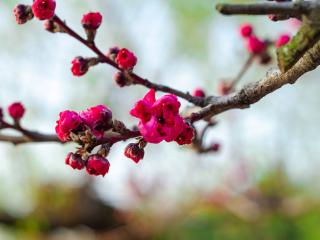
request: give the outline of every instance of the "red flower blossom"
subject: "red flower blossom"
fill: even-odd
[[[58,137],[62,142],[66,142],[71,140],[70,135],[71,132],[76,133],[83,130],[84,129],[83,124],[83,122],[78,113],[71,111],[68,110],[64,111],[59,114],[59,118],[56,123],[57,123],[55,130]]]
[[[112,111],[107,107],[103,105],[98,105],[90,108],[85,111],[81,112],[80,115],[84,123],[89,127],[96,138],[100,138],[103,137],[105,131],[109,130],[112,126]]]
[[[88,174],[96,176],[101,175],[104,177],[106,173],[107,174],[108,173],[110,165],[109,161],[105,158],[97,154],[96,154],[89,156],[86,166],[86,170]]]
[[[33,4],[32,5],[32,9],[34,16],[38,18],[39,20],[43,20],[50,19],[54,16],[55,12],[56,2],[53,0],[34,0]]]
[[[147,142],[154,143],[159,143],[164,140],[168,142],[174,141],[184,129],[184,120],[179,114],[180,103],[175,95],[169,94],[163,96],[157,100],[155,98],[155,92],[152,88],[145,96],[143,99],[138,101],[130,112],[131,115],[136,117],[140,119],[138,126],[141,134]]]
[[[191,144],[194,137],[194,128],[192,127],[187,123],[184,124],[184,128],[183,130],[176,139],[175,141],[180,145],[189,144]]]

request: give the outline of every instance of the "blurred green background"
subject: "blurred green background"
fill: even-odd
[[[320,143],[319,138],[319,73],[315,71],[306,75],[293,86],[287,86],[269,95],[247,110],[230,111],[217,117],[218,125],[208,133],[206,142],[220,142],[222,147],[219,153],[198,155],[186,148],[180,148],[175,144],[148,145],[145,158],[137,165],[123,156],[124,143],[120,143],[113,148],[109,158],[111,165],[110,173],[104,178],[93,178],[67,167],[64,163],[66,153],[73,150],[75,145],[62,146],[58,144],[31,144],[16,147],[5,143],[0,143],[1,158],[0,171],[0,239],[71,239],[258,239],[320,239],[319,168]],[[215,0],[103,0],[75,0],[57,1],[57,14],[76,30],[83,33],[80,22],[83,13],[90,11],[100,11],[104,18],[97,37],[97,45],[106,52],[110,47],[117,45],[129,48],[135,52],[139,60],[135,72],[153,81],[188,91],[200,86],[212,94],[217,94],[218,81],[234,77],[248,56],[238,32],[239,25],[244,22],[252,22],[259,37],[274,39],[282,33],[294,34],[297,29],[290,21],[278,23],[271,22],[267,17],[227,17],[219,15],[214,9]],[[72,39],[62,34],[51,34],[43,30],[42,23],[34,20],[22,26],[16,25],[12,10],[18,1],[4,0],[0,6],[0,52],[0,105],[4,108],[13,101],[22,101],[28,110],[22,125],[49,133],[54,131],[55,122],[60,111],[70,109],[78,111],[97,104],[106,104],[112,108],[115,117],[133,126],[136,122],[128,113],[134,102],[146,93],[146,89],[139,86],[120,89],[112,81],[113,69],[104,65],[97,66],[82,78],[74,78],[70,71],[70,62],[76,55],[92,56],[91,52]],[[273,62],[267,66],[254,65],[246,74],[240,85],[260,79],[277,65]],[[246,2],[229,0],[220,2]]]

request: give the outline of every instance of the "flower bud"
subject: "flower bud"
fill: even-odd
[[[85,166],[85,162],[82,160],[81,155],[72,153],[71,151],[67,156],[65,160],[65,162],[66,164],[71,166],[73,169],[77,169],[80,170],[84,168]]]
[[[71,68],[71,72],[72,72],[74,76],[78,76],[78,77],[82,76],[87,73],[88,69],[92,66],[94,66],[98,64],[99,63],[99,59],[97,58],[84,58],[80,56],[77,57],[72,60],[71,64],[72,64]]]
[[[34,0],[32,5],[32,9],[34,16],[41,20],[51,19],[54,15],[55,14],[56,2],[53,0]]]
[[[81,21],[82,25],[85,29],[95,30],[99,28],[102,22],[102,15],[98,12],[90,12],[88,13],[83,15],[83,17]]]
[[[277,41],[275,43],[276,48],[279,48],[287,44],[290,40],[290,36],[286,34],[282,35],[277,39]]]
[[[116,73],[113,78],[114,81],[118,86],[123,87],[129,85],[129,83],[123,72],[120,72],[120,71]]]
[[[247,50],[252,54],[259,54],[266,50],[267,45],[266,44],[266,43],[257,37],[255,36],[249,36],[247,40]]]
[[[196,97],[205,97],[205,93],[201,88],[197,88],[193,91],[192,95]]]
[[[119,67],[125,70],[129,70],[133,69],[133,68],[136,64],[137,63],[137,59],[135,55],[131,52],[125,48],[122,48],[117,55],[116,60],[117,64],[118,62]]]
[[[78,77],[82,76],[87,73],[87,72],[89,68],[87,59],[84,58],[80,56],[75,58],[74,58],[72,62],[71,63],[72,65],[71,70],[73,74],[73,75]]]
[[[57,24],[52,20],[45,20],[43,25],[44,29],[48,31],[49,32],[54,33],[61,32],[59,33],[64,33],[64,30]]]
[[[14,12],[13,10],[16,20],[16,22],[19,24],[24,24],[28,21],[32,19],[33,19],[34,16],[32,11],[31,6],[27,5],[19,4],[14,7]]]
[[[115,46],[115,47],[110,48],[108,53],[107,55],[111,60],[115,61],[116,58],[120,50],[119,47]]]
[[[143,160],[144,154],[144,149],[139,147],[139,145],[135,143],[129,143],[125,149],[125,153],[124,151],[125,156],[131,159],[136,163],[138,163],[142,158]]]
[[[214,143],[214,145],[213,143],[211,147],[212,151],[217,152],[219,151],[221,147],[219,143]]]
[[[105,158],[97,154],[96,154],[89,156],[86,166],[86,170],[88,174],[96,176],[102,175],[103,177],[108,173],[110,166],[110,165],[109,161]]]
[[[16,121],[20,120],[24,115],[25,111],[25,109],[23,105],[19,102],[16,102],[9,105],[8,110],[9,115]]]
[[[252,35],[253,29],[252,25],[247,23],[240,26],[240,35],[244,38],[250,37]]]
[[[86,14],[84,14],[82,19],[81,21],[82,25],[85,30],[87,36],[87,40],[90,42],[92,42],[94,41],[97,29],[99,28],[102,22],[102,16],[99,12],[93,13],[95,12],[90,12]]]

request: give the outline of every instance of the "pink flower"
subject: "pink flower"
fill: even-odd
[[[173,120],[174,116],[175,116],[179,114],[180,103],[175,95],[171,94],[166,94],[160,98],[153,104],[152,108],[154,112],[154,113],[159,119],[163,118],[166,122],[173,123],[174,119]]]
[[[205,97],[205,93],[201,88],[197,88],[193,91],[192,95],[196,97]]]
[[[89,127],[96,138],[100,138],[104,136],[104,132],[108,130],[112,127],[112,111],[107,107],[103,105],[98,105],[90,108],[85,111],[81,112],[80,115],[84,123]]]
[[[290,40],[290,36],[285,34],[283,35],[281,35],[275,43],[276,48],[280,48],[282,46],[286,45]]]
[[[184,121],[182,117],[180,115],[176,115],[175,117],[174,115],[172,122],[165,121],[165,123],[160,125],[160,126],[157,130],[164,138],[165,141],[170,142],[175,140],[183,130],[184,125]]]
[[[16,102],[9,105],[8,110],[9,115],[15,120],[19,120],[24,116],[25,110],[24,106],[19,102]]]
[[[43,20],[50,19],[54,16],[55,12],[56,2],[53,0],[34,0],[33,4],[32,5],[32,9],[34,16],[38,18],[39,20]]]
[[[80,170],[84,168],[85,167],[85,163],[84,162],[79,154],[69,153],[66,158],[65,161],[66,164],[71,166],[73,169],[77,169]]]
[[[85,58],[81,57],[75,57],[71,63],[72,65],[71,70],[74,76],[83,76],[86,72],[87,74],[88,68],[89,70],[88,62]]]
[[[149,121],[145,123],[139,122],[138,127],[140,131],[141,134],[147,142],[152,143],[159,143],[164,140],[168,142],[174,141],[183,130],[184,121],[180,115],[176,115],[175,117],[174,115],[173,123],[169,124],[165,121],[153,116],[150,121]]]
[[[156,117],[152,117],[149,121],[145,122],[145,123],[141,121],[138,123],[138,127],[140,131],[141,134],[147,142],[152,143],[159,143],[164,140],[164,136],[161,135],[161,132],[158,131],[158,129],[161,129],[161,125]]]
[[[176,139],[175,141],[180,145],[189,144],[191,144],[194,137],[194,128],[189,125],[190,124],[185,123],[184,125],[184,129],[183,130]]]
[[[247,50],[252,54],[259,54],[265,51],[266,47],[266,43],[255,36],[249,36],[247,40]]]
[[[135,55],[131,52],[125,48],[122,48],[118,53],[116,59],[117,64],[118,62],[119,67],[123,69],[128,70],[132,69],[136,64],[137,63],[137,59]]]
[[[131,115],[138,118],[144,123],[150,120],[153,112],[152,111],[152,106],[156,100],[155,99],[155,92],[152,88],[145,96],[142,100],[140,100],[135,104],[133,109],[130,112]]]
[[[138,101],[130,112],[132,116],[134,116],[140,119],[138,126],[141,134],[147,142],[154,143],[159,143],[164,140],[168,142],[174,141],[183,130],[184,122],[183,118],[179,114],[180,103],[175,95],[169,94],[165,95],[156,101],[155,96],[155,90],[150,90],[143,99]]]
[[[91,155],[88,159],[86,167],[86,170],[88,174],[96,176],[101,175],[104,177],[106,173],[108,173],[110,166],[110,165],[109,161],[105,158],[97,154],[93,154],[95,155]]]
[[[96,30],[101,25],[102,21],[102,15],[98,12],[90,12],[88,13],[83,15],[83,17],[81,21],[82,24],[85,29]]]
[[[246,23],[240,26],[240,35],[244,38],[250,37],[252,35],[253,29],[252,25],[247,23]]]
[[[76,133],[80,131],[84,130],[83,123],[82,119],[80,118],[79,114],[73,111],[65,110],[67,111],[64,111],[59,114],[59,118],[56,123],[57,123],[56,127],[55,128],[56,133],[59,139],[63,142],[71,141],[71,140],[70,136],[71,132]]]
[[[143,160],[144,154],[144,149],[139,147],[139,145],[134,143],[130,143],[125,149],[125,153],[124,151],[125,156],[131,159],[136,163],[138,163],[142,158]]]

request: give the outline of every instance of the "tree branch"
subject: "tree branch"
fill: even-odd
[[[32,143],[51,142],[55,142],[62,143],[57,137],[56,135],[46,134],[37,133],[34,137],[29,137],[24,135],[22,136],[14,136],[4,135],[0,134],[0,141],[3,142],[9,142],[15,145],[27,143]]]
[[[278,89],[286,84],[292,84],[296,82],[302,75],[308,72],[313,70],[320,65],[320,40],[308,51],[305,54],[291,69],[284,73],[277,72],[268,76],[260,81],[246,85],[239,91],[226,96],[216,97],[211,97],[211,103],[197,112],[191,114],[189,118],[191,122],[194,122],[223,112],[232,109],[241,109],[248,108],[252,104],[257,102],[265,96],[274,91]]]
[[[133,79],[132,83],[135,84],[144,86],[148,88],[152,88],[157,91],[160,91],[173,94],[190,102],[196,105],[201,107],[205,106],[205,100],[202,98],[195,97],[189,94],[173,88],[159,84],[154,83],[148,80],[141,77],[134,73],[129,73],[129,76]],[[69,35],[79,41],[93,51],[100,59],[102,63],[106,63],[110,65],[120,71],[123,71],[119,66],[108,57],[100,50],[96,46],[94,43],[88,41],[83,38],[69,27],[68,27],[66,23],[59,18],[59,17],[55,15],[52,20],[61,27],[62,30]]]
[[[269,2],[249,4],[216,4],[216,8],[221,14],[228,15],[240,14],[243,15],[257,15],[280,14],[287,14],[294,15],[309,14],[310,10],[315,8],[315,6],[319,8],[319,4],[314,2],[308,2],[302,1],[304,2],[295,2],[297,3],[289,2],[285,2],[281,3],[277,2]]]

